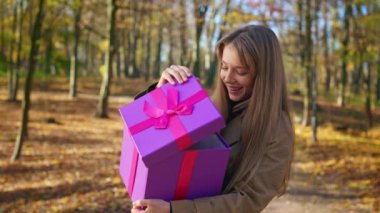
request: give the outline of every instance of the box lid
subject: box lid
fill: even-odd
[[[174,86],[168,83],[154,90],[134,101],[124,106],[119,109],[125,125],[129,131],[136,148],[141,156],[143,161],[148,167],[159,162],[164,159],[189,147],[212,134],[225,127],[223,118],[199,83],[197,79],[192,76],[183,84],[177,84]]]

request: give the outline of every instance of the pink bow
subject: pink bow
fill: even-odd
[[[167,109],[163,109],[158,107],[155,107],[150,104],[146,101],[144,103],[144,111],[147,115],[151,117],[156,118],[155,127],[159,129],[163,129],[167,128],[170,116],[177,115],[188,115],[192,113],[193,107],[192,105],[184,103],[180,104],[178,102],[179,96],[178,92],[175,88],[169,87],[167,90]]]

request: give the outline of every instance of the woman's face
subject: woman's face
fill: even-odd
[[[242,64],[236,49],[233,45],[229,44],[224,47],[222,58],[222,64],[220,74],[221,79],[227,89],[230,100],[235,101],[240,101],[248,99],[251,95],[253,86],[253,75],[251,71],[246,67]]]

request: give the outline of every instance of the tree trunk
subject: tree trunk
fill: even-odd
[[[137,63],[137,56],[136,58],[137,52],[137,48],[140,35],[140,26],[139,28],[140,20],[140,9],[139,4],[141,4],[137,1],[133,4],[135,4],[134,9],[134,14],[133,35],[132,48],[130,49],[132,58],[131,63],[132,61],[132,77],[136,78],[140,77],[140,71],[138,70]]]
[[[207,87],[212,85],[207,85],[208,82],[210,78],[209,76],[213,74],[213,78],[215,74],[211,69],[216,67],[212,67],[214,58],[214,54],[213,42],[215,35],[216,28],[215,18],[217,14],[219,14],[220,9],[223,2],[218,3],[220,4],[215,4],[215,0],[210,3],[211,8],[211,12],[209,20],[207,23],[206,31],[207,35],[207,44],[205,50],[205,64],[204,62],[206,76],[205,77]]]
[[[53,47],[53,37],[52,39],[53,34],[52,29],[48,29],[45,34],[45,38],[43,38],[47,41],[47,45],[45,53],[45,64],[44,68],[45,72],[47,75],[51,73],[51,66]]]
[[[312,108],[311,122],[312,130],[312,142],[313,144],[317,143],[318,138],[317,135],[318,122],[317,115],[317,73],[315,68],[313,68],[311,69],[312,75],[312,79],[311,86],[312,94],[311,98]]]
[[[208,75],[207,77],[206,84],[209,87],[213,85],[214,84],[215,76],[217,72],[218,66],[218,61],[217,56],[214,51],[213,58],[213,59],[211,62]],[[223,19],[223,21],[219,27],[220,27],[220,29],[218,37],[218,41],[221,39],[224,34],[227,23],[225,19]],[[226,0],[225,5],[225,11],[224,16],[226,16],[229,14],[230,8],[230,4],[231,0]]]
[[[352,43],[355,45],[358,51],[355,53],[354,58],[359,58],[359,63],[354,65],[356,66],[354,72],[352,72],[351,92],[357,94],[357,96],[360,92],[361,87],[362,89],[362,81],[365,61],[364,60],[364,53],[366,52],[366,48],[362,44],[364,36],[364,32],[362,27],[358,24],[354,16],[353,19],[352,23],[353,27],[353,33],[352,37],[355,38]],[[363,17],[363,12],[361,9],[362,4],[360,2],[356,2],[355,7],[357,12],[356,17],[358,18]]]
[[[9,58],[8,63],[9,61],[8,80],[8,101],[10,102],[14,102],[17,100],[12,99],[12,95],[14,92],[15,72],[15,61],[13,56],[16,43],[16,36],[15,38],[16,33],[17,25],[19,17],[18,16],[18,4],[12,1],[10,4],[13,5],[15,5],[13,11],[12,31],[12,35],[10,45]]]
[[[325,76],[325,92],[329,92],[330,91],[331,77],[330,60],[329,59],[330,55],[329,53],[328,26],[328,1],[326,0],[324,0],[323,5],[324,22],[323,35],[324,56]]]
[[[312,65],[313,66],[308,68],[310,68],[311,76],[311,111],[312,111],[311,115],[312,137],[312,143],[317,143],[317,130],[318,126],[317,117],[317,97],[318,93],[317,80],[318,79],[317,72],[317,58],[319,53],[318,49],[319,37],[318,31],[319,33],[319,11],[320,7],[319,4],[319,0],[315,0],[314,3],[315,3],[314,7],[315,7],[314,21],[315,27],[315,40],[316,38],[315,44],[316,44],[314,49],[313,46],[314,46],[312,42],[310,43],[311,49],[307,50],[309,55],[308,57],[311,62],[313,54],[314,56]]]
[[[304,58],[306,76],[305,83],[305,89],[304,102],[303,123],[302,121],[303,126],[306,126],[310,124],[310,112],[312,103],[311,100],[311,83],[313,75],[312,72],[313,67],[312,66],[312,55],[313,51],[312,36],[311,30],[312,26],[311,9],[311,3],[310,1],[306,1],[305,20],[305,28],[306,32],[305,39],[305,58]]]
[[[107,112],[108,108],[108,99],[110,92],[110,87],[112,75],[113,62],[113,58],[115,53],[115,32],[116,12],[117,8],[116,7],[116,0],[108,0],[108,8],[107,12],[108,18],[108,35],[109,43],[107,51],[105,57],[105,65],[107,69],[103,76],[103,80],[102,83],[99,97],[99,101],[97,110],[96,117],[107,118],[108,116]]]
[[[173,12],[172,12],[169,18],[169,22],[170,22],[168,26],[169,46],[169,51],[168,58],[169,58],[167,67],[171,66],[171,65],[175,64],[174,53],[175,46],[175,42],[174,29],[173,31],[174,26],[172,26],[176,23],[174,23],[174,19],[172,18]]]
[[[359,62],[357,66],[358,66],[356,70],[353,74],[352,85],[352,92],[358,95],[360,91],[360,89],[362,85],[361,81],[363,76],[364,57],[364,51],[363,49],[359,47]]]
[[[194,0],[194,16],[196,24],[196,36],[195,38],[196,42],[195,59],[194,64],[192,69],[195,76],[202,78],[201,73],[201,68],[202,70],[201,63],[201,51],[200,42],[203,29],[205,21],[205,16],[209,7],[207,6],[209,5],[205,4],[198,0]]]
[[[380,101],[380,52],[378,52],[377,67],[377,76],[376,91],[376,101],[378,105]]]
[[[305,11],[303,7],[304,1],[302,0],[297,0],[297,10],[299,18],[297,23],[298,25],[300,50],[299,54],[300,58],[300,62],[301,68],[305,70],[305,91],[303,103],[304,108],[303,109],[303,116],[302,125],[304,126],[309,125],[310,121],[310,114],[311,104],[310,100],[311,96],[311,86],[310,88],[311,82],[311,70],[309,69],[310,65],[308,62],[309,53],[309,49],[311,44],[311,13],[310,15],[311,8],[310,1],[306,1],[306,7]],[[306,21],[305,31],[307,35],[304,34],[304,25]],[[306,13],[304,18],[304,12]]]
[[[68,33],[69,35],[69,27],[66,25],[64,29],[65,33],[64,38],[64,47],[66,57],[66,61],[65,66],[66,64],[65,71],[65,76],[69,78],[70,78],[71,62],[70,45],[69,38]]]
[[[154,68],[153,77],[156,79],[160,77],[161,67],[161,54],[162,50],[163,36],[163,28],[162,19],[160,19],[158,29],[159,27],[158,31],[159,35],[158,36],[158,40],[156,49],[155,64]]]
[[[116,40],[116,44],[117,42],[115,49],[116,47],[116,55],[115,53],[116,59],[116,72],[115,72],[118,79],[121,77],[122,69],[122,54],[119,36],[115,36],[117,37]],[[120,31],[121,30],[118,30],[118,34]]]
[[[5,23],[4,12],[1,12],[0,15],[0,51],[1,51],[0,55],[1,59],[5,62],[5,29]],[[5,0],[1,0],[1,11],[5,11],[6,9],[6,5]]]
[[[145,81],[148,82],[150,78],[151,73],[150,69],[151,69],[150,65],[151,57],[151,46],[152,32],[151,27],[152,29],[152,10],[148,11],[147,29],[148,30],[146,38],[146,44],[144,61],[145,67],[145,73],[144,78],[145,76]],[[152,4],[152,0],[151,0],[147,2],[150,4]]]
[[[342,43],[343,48],[342,57],[341,74],[341,78],[339,84],[339,96],[337,102],[340,107],[344,107],[345,105],[345,97],[347,78],[347,65],[349,54],[349,49],[350,29],[350,21],[352,14],[352,7],[351,2],[346,1],[345,4],[344,26],[344,28],[345,34]]]
[[[297,23],[298,25],[299,44],[300,48],[300,53],[299,51],[300,57],[300,63],[302,68],[304,68],[305,64],[305,45],[304,27],[304,11],[303,7],[304,1],[302,0],[297,0],[297,10],[299,18]]]
[[[217,14],[220,8],[221,7],[215,4],[215,0],[211,0],[209,5],[211,9],[209,19],[205,27],[207,40],[205,50],[205,57],[204,65],[206,73],[205,79],[207,79],[207,78],[211,64],[211,54],[213,53],[212,48],[212,43],[216,27],[216,23],[214,22],[216,14]]]
[[[331,63],[330,66],[332,66],[331,72],[331,76],[330,87],[334,89],[334,90],[338,89],[339,82],[338,75],[340,65],[339,63],[339,59],[332,58],[334,59],[331,60],[335,60],[338,62],[336,63]],[[339,5],[339,2],[337,1],[330,1],[330,4],[331,2],[333,8],[335,8],[333,13],[332,16],[332,26],[334,25],[338,25],[338,22],[340,22],[339,12],[340,10],[338,9]],[[333,46],[337,41],[339,36],[337,35],[341,32],[339,32],[336,30],[331,29],[330,31],[331,33],[331,42],[332,50],[334,50]],[[332,56],[334,56],[333,53]]]
[[[14,79],[13,87],[14,85],[13,91],[12,89],[11,99],[15,101],[17,100],[17,96],[19,85],[19,74],[21,67],[21,56],[22,52],[23,36],[23,23],[24,19],[23,12],[23,1],[19,1],[18,12],[18,17],[19,17],[17,25],[18,26],[17,45],[17,53],[16,66],[14,72],[14,76],[13,81]]]
[[[373,127],[373,117],[371,109],[371,71],[372,67],[371,62],[367,62],[367,77],[365,78],[366,92],[365,105],[365,109],[367,117],[368,126],[369,128]]]
[[[30,96],[33,77],[35,67],[37,52],[38,54],[38,41],[40,37],[41,29],[44,16],[44,6],[45,0],[39,0],[39,7],[31,38],[31,46],[29,60],[29,67],[26,78],[24,92],[24,98],[22,104],[22,115],[21,122],[18,135],[16,140],[15,145],[14,151],[11,158],[11,161],[14,161],[20,158],[23,143],[24,139],[28,134],[27,128],[28,120],[28,115],[30,103]]]
[[[81,31],[80,26],[82,10],[82,3],[80,3],[79,7],[76,9],[75,14],[75,20],[74,25],[75,33],[74,31],[75,39],[74,43],[73,54],[71,59],[71,63],[72,65],[70,71],[70,86],[69,97],[73,99],[77,96],[77,86],[78,66],[78,60],[79,62],[78,55],[78,50],[80,39],[80,33]]]
[[[28,0],[29,16],[29,35],[31,38],[33,31],[34,15],[34,7],[35,9],[34,5],[35,1],[33,0],[29,1]]]
[[[127,29],[123,29],[125,30],[122,30],[122,44],[121,46],[123,53],[124,60],[123,58],[124,66],[124,73],[125,77],[129,77],[130,74],[129,73],[130,55],[129,46],[130,48],[130,41],[129,36],[130,38],[129,32],[127,32]]]
[[[180,0],[180,14],[181,14],[179,18],[180,26],[180,50],[180,64],[188,67],[190,64],[189,65],[188,49],[187,38],[188,32],[187,27],[186,16],[187,18],[186,5],[186,0]]]
[[[86,76],[90,71],[91,69],[92,71],[92,62],[91,55],[92,57],[91,44],[91,31],[88,31],[86,36],[85,53],[85,60],[86,74],[85,72]]]

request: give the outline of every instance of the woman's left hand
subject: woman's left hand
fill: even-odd
[[[131,213],[170,213],[170,203],[163,200],[155,199],[147,199],[145,200],[139,200],[134,202],[131,211]]]

